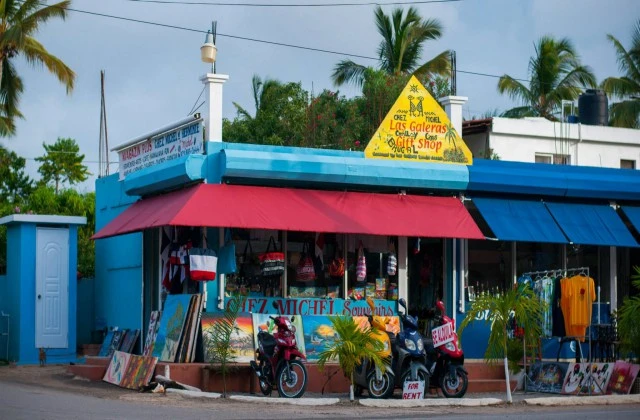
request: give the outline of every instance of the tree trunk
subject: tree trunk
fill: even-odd
[[[507,402],[511,404],[512,402],[512,397],[510,387],[510,380],[508,364],[508,360],[506,356],[505,355],[504,362],[504,367],[506,382]]]
[[[351,381],[350,382],[349,394],[350,396],[350,401],[354,401],[354,388],[353,381],[354,383],[353,376],[353,371],[350,376]]]
[[[2,80],[3,74],[3,67],[4,57],[1,57],[0,60],[0,85]]]

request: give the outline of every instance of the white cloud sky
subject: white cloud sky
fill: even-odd
[[[43,155],[42,142],[53,143],[59,136],[76,139],[91,171],[97,175],[100,99],[100,69],[106,71],[106,98],[110,147],[185,117],[203,88],[198,78],[209,69],[199,58],[199,47],[204,41],[204,34],[116,20],[69,11],[68,20],[47,22],[37,36],[49,51],[64,60],[77,74],[76,89],[69,97],[55,78],[43,70],[31,68],[18,58],[17,64],[26,85],[21,107],[26,119],[18,122],[18,133],[14,138],[0,139],[0,143],[28,159]],[[207,31],[215,19],[218,24],[218,72],[231,76],[224,88],[224,116],[231,118],[235,115],[234,101],[253,112],[251,79],[254,74],[287,82],[301,82],[306,90],[334,89],[330,77],[333,67],[343,56],[283,47],[228,38],[226,34],[375,57],[379,39],[374,25],[373,7],[289,8],[265,8],[152,4],[118,0],[73,0],[72,8]],[[422,58],[427,59],[446,49],[456,50],[458,69],[463,70],[524,78],[535,40],[545,34],[572,39],[585,64],[591,66],[599,80],[618,73],[614,50],[605,37],[610,32],[629,47],[633,26],[640,15],[640,0],[466,0],[461,2],[415,5],[423,17],[440,19],[445,29],[443,38],[426,44]],[[517,104],[496,92],[497,79],[458,73],[458,94],[470,97],[464,113],[467,118],[494,109],[505,110]],[[264,3],[328,3],[336,0],[251,0]],[[36,162],[28,160],[28,172],[38,179]],[[80,186],[81,191],[94,190],[94,178]],[[358,94],[356,88],[339,89],[349,97]],[[355,58],[356,62],[375,66],[375,61]]]

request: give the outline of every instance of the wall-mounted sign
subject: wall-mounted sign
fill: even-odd
[[[453,127],[445,112],[415,76],[412,76],[408,83],[380,125],[365,149],[365,158],[406,160],[420,162],[435,162],[472,165],[472,154],[457,132]]]
[[[169,131],[158,134],[143,141],[130,146],[118,151],[119,159],[119,179],[123,180],[127,175],[136,171],[190,154],[201,154],[204,152],[203,141],[203,127],[202,120],[198,120],[193,122]]]
[[[248,297],[244,302],[240,312],[265,313],[273,314],[277,312],[287,315],[335,315],[366,316],[372,313],[365,300],[359,301],[336,299],[337,300],[322,299],[298,299],[276,298]],[[392,316],[397,315],[397,301],[375,300],[375,315],[382,316]],[[273,308],[273,301],[278,305],[278,311]],[[231,300],[227,298],[224,303],[228,306]]]

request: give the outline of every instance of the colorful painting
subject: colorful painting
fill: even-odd
[[[152,311],[150,317],[149,323],[148,330],[143,351],[143,355],[147,356],[151,354],[154,346],[157,332],[159,325],[159,321],[161,313],[160,311]]]
[[[611,364],[607,363],[571,363],[568,368],[568,372],[564,381],[562,392],[564,394],[578,394],[599,395],[604,394],[613,370]]]
[[[124,331],[120,330],[117,330],[113,331],[113,337],[111,342],[107,353],[107,357],[111,357],[115,351],[119,349],[122,338]]]
[[[528,374],[525,378],[527,391],[561,394],[563,388],[564,380],[567,374],[569,363],[561,362],[537,362],[532,365]]]
[[[624,395],[629,394],[640,370],[640,365],[633,364],[622,361],[616,361],[607,388],[607,394],[622,394]]]
[[[137,390],[142,386],[149,383],[153,375],[158,360],[156,357],[144,356],[130,355],[128,363],[120,381],[119,386],[130,389]]]
[[[253,337],[255,348],[258,344],[257,336],[260,331],[265,331],[271,334],[275,333],[276,327],[274,321],[270,319],[268,314],[252,314],[253,328]],[[304,335],[303,321],[301,316],[295,316],[292,323],[296,330],[295,334],[298,350],[303,354],[307,355],[306,348],[306,343]],[[275,317],[278,315],[270,315]]]
[[[119,350],[128,353],[132,353],[139,336],[140,330],[136,329],[134,330],[125,330],[124,334],[124,338],[122,339],[121,344]]]
[[[386,331],[397,335],[400,331],[400,321],[398,316],[389,316],[386,323]],[[367,316],[353,316],[355,322],[361,330],[363,330],[370,327],[369,322]]]
[[[110,345],[113,340],[114,332],[113,330],[107,332],[104,339],[98,355],[102,357],[108,357]]]
[[[231,345],[236,362],[246,363],[254,359],[254,351],[255,351],[252,319],[251,314],[245,313],[241,313],[236,320],[235,329],[231,336]],[[214,324],[224,317],[223,313],[208,313],[206,312],[202,314],[201,322],[203,339],[204,362],[209,363],[214,361],[213,355],[214,349],[212,339]]]
[[[118,351],[114,351],[109,365],[103,378],[104,381],[115,385],[119,385],[122,379],[127,366],[131,355],[127,353]]]
[[[157,360],[173,362],[175,359],[183,329],[185,324],[192,295],[184,294],[178,295],[167,295],[163,312],[163,316],[161,317],[154,347],[151,355],[159,359]]]
[[[303,323],[304,339],[306,354],[308,360],[317,360],[320,352],[322,352],[328,346],[332,345],[337,336],[329,316],[318,315],[320,316],[308,316],[303,318],[302,323]]]

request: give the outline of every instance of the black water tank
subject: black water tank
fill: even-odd
[[[608,100],[606,95],[603,90],[587,89],[585,93],[581,94],[578,101],[579,117],[581,123],[588,125],[600,125],[604,126],[608,125]]]

